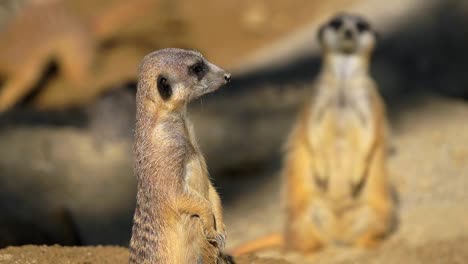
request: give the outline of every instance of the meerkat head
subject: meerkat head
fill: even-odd
[[[151,102],[161,108],[169,110],[176,110],[185,105],[192,100],[205,94],[216,90],[230,81],[230,74],[219,67],[209,62],[199,53],[195,51],[171,48],[156,51],[145,56],[140,66],[138,86],[138,92],[139,96],[143,96]]]
[[[373,50],[376,40],[376,34],[372,29],[370,25],[366,20],[359,16],[350,14],[341,13],[333,17],[325,24],[321,27],[318,33],[318,38],[323,50],[326,52],[351,55],[349,54],[368,54]]]

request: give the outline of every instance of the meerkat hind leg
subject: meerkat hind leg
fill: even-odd
[[[305,253],[312,253],[320,249],[323,245],[318,236],[319,231],[315,225],[310,222],[309,216],[298,216],[298,218],[291,222],[287,228],[287,234],[285,237],[285,242],[284,242],[286,249],[296,250]]]
[[[351,236],[355,236],[354,243],[357,247],[366,248],[370,248],[374,247],[379,244],[388,233],[391,220],[388,213],[380,210],[376,208],[371,205],[366,205],[352,213],[352,215],[348,221],[349,221],[350,232]]]
[[[313,186],[314,182],[313,177],[314,170],[312,158],[306,146],[299,140],[291,150],[286,159],[285,169],[287,197],[287,221],[284,240],[284,244],[287,249],[296,250],[306,253],[315,251],[323,245],[318,237],[318,231],[312,222],[312,217],[311,204],[318,194],[316,194]]]
[[[377,147],[375,151],[374,155],[370,161],[367,181],[362,191],[366,202],[365,207],[361,214],[356,215],[356,219],[367,219],[367,228],[357,240],[356,245],[360,247],[372,247],[379,243],[382,239],[392,231],[395,225],[395,218],[392,198],[390,192],[386,177],[386,172],[384,166],[385,149],[381,147]]]

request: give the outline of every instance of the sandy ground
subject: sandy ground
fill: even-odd
[[[394,150],[389,162],[391,180],[398,194],[400,223],[395,233],[377,249],[368,251],[346,248],[328,248],[309,256],[303,256],[274,249],[238,258],[237,263],[322,263],[326,264],[357,263],[467,263],[468,257],[468,103],[459,100],[427,98],[402,104],[390,111],[392,127],[392,145]],[[254,190],[245,194],[226,208],[226,222],[229,232],[228,248],[265,234],[280,230],[282,220],[281,207],[279,199],[279,180],[276,172],[271,172],[269,176],[259,177],[260,185]],[[128,255],[126,249],[114,247],[49,247],[26,246],[6,248],[0,251],[0,263],[125,263]]]
[[[25,246],[23,247],[11,247],[3,250],[0,254],[0,263],[30,264],[53,263],[76,263],[85,264],[96,263],[109,264],[128,263],[128,252],[126,249],[118,247],[83,247],[37,246]]]

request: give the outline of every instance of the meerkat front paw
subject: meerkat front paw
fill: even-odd
[[[206,238],[210,244],[211,244],[216,247],[219,247],[219,242],[218,244],[219,239],[219,235],[216,230],[211,230],[209,231],[205,230],[205,234]]]
[[[218,232],[215,238],[216,242],[216,245],[218,249],[223,250],[225,247],[226,236],[227,236],[225,231],[221,232]]]
[[[205,236],[211,244],[212,241],[216,241],[216,238],[218,234],[218,232],[216,228],[216,223],[215,225],[214,221],[205,220],[201,218],[201,219],[203,226],[203,231]]]
[[[220,224],[217,229],[218,233],[218,235],[220,238],[219,246],[217,246],[221,249],[224,249],[225,247],[225,242],[227,238],[227,234],[226,227],[224,224]]]
[[[215,230],[211,230],[213,231],[205,232],[205,234],[206,236],[210,244],[211,244],[220,250],[222,250],[225,248],[226,234],[225,232],[221,233]]]
[[[221,250],[225,248],[226,233],[224,224],[218,225],[217,226],[216,223],[211,227],[207,229],[205,229],[205,235],[209,242],[210,243],[214,246]]]

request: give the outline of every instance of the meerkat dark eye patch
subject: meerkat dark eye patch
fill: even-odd
[[[329,26],[335,29],[336,30],[338,30],[343,24],[343,22],[341,18],[336,18],[332,20],[329,24]]]
[[[166,77],[160,76],[159,76],[157,80],[157,85],[158,91],[160,95],[163,100],[168,100],[172,95],[172,90],[171,86],[169,82]]]
[[[357,22],[356,26],[359,32],[362,32],[360,33],[370,30],[370,26],[367,22],[363,21],[358,21],[360,22]]]
[[[196,63],[189,68],[190,72],[197,76],[197,77],[200,81],[205,75],[207,71],[207,67],[205,63],[203,61],[199,61],[201,62]]]

